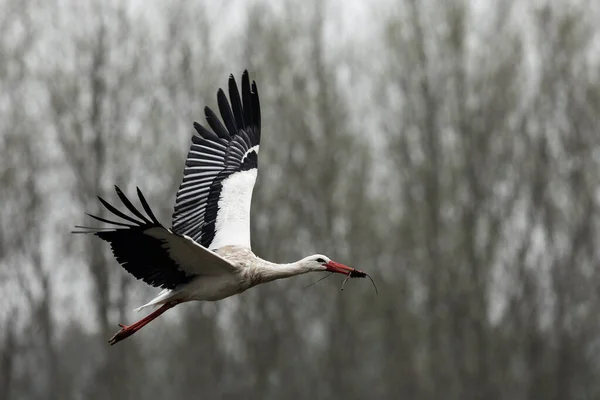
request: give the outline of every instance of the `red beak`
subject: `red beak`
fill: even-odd
[[[352,274],[353,276],[357,275],[359,276],[363,274],[362,271],[359,271],[355,269],[339,263],[333,261],[329,261],[326,265],[327,271],[336,273],[340,273],[345,275],[349,275]]]

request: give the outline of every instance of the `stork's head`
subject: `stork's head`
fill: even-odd
[[[307,257],[303,260],[310,269],[314,271],[326,271],[334,273],[338,273],[348,275],[353,278],[363,278],[367,276],[367,274],[359,270],[352,268],[340,263],[333,261],[325,255],[315,254]]]
[[[326,256],[320,254],[316,254],[302,259],[302,262],[307,269],[311,271],[326,271],[332,274],[335,273],[346,275],[341,288],[343,291],[344,283],[350,278],[363,278],[368,277],[371,281],[377,293],[377,289],[373,280],[368,274],[364,272],[333,261]]]

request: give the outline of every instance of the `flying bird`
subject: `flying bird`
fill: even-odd
[[[241,293],[254,286],[264,283],[307,273],[327,271],[346,275],[346,279],[368,277],[366,273],[334,261],[324,255],[316,254],[288,264],[277,264],[259,258],[252,252],[250,242],[250,212],[252,192],[257,176],[259,148],[261,136],[261,114],[256,82],[250,83],[248,72],[244,71],[241,84],[241,97],[233,75],[228,79],[229,102],[222,88],[216,93],[222,123],[210,107],[204,109],[208,128],[194,122],[195,131],[185,164],[182,181],[177,192],[171,228],[165,227],[155,216],[139,188],[137,193],[143,212],[131,202],[116,185],[116,194],[129,213],[123,212],[100,197],[99,201],[110,212],[121,220],[86,214],[92,218],[113,226],[106,228],[76,226],[79,230],[73,233],[90,233],[109,243],[115,258],[126,271],[149,285],[163,289],[156,297],[135,311],[150,307],[160,307],[146,317],[130,325],[118,324],[122,328],[108,341],[112,345],[130,336],[169,309],[181,303],[191,301],[216,301]]]

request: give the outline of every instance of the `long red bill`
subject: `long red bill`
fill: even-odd
[[[345,274],[343,275],[348,275],[352,274],[353,271],[357,271],[355,269],[334,261],[329,261],[326,265],[327,270],[331,272]]]

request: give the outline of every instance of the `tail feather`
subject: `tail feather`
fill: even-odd
[[[152,306],[157,306],[153,304],[148,304],[150,303],[146,304],[134,309],[133,311],[137,313],[141,311],[142,309]]]
[[[153,299],[149,302],[133,310],[136,313],[140,311],[145,308],[153,306],[158,306],[166,303],[171,300],[171,298],[178,292],[168,289],[164,289]]]

